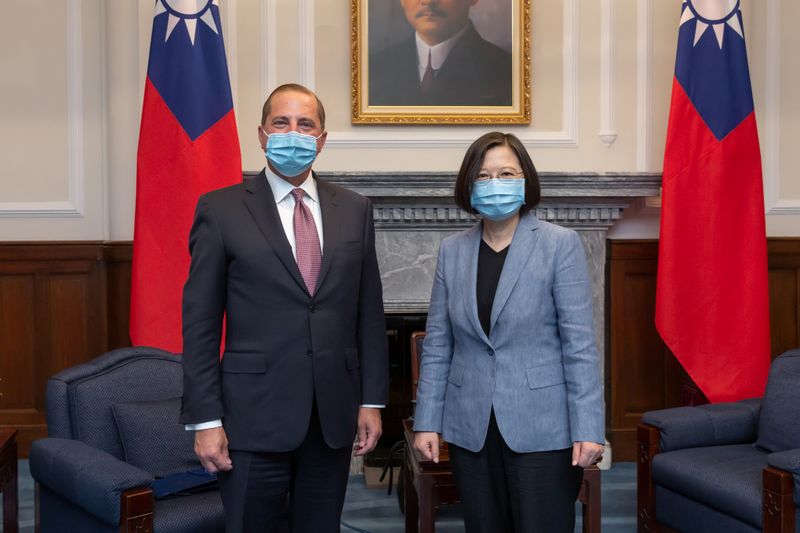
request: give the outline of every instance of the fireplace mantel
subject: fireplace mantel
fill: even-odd
[[[456,172],[322,172],[317,173],[318,177],[368,197],[373,201],[376,232],[376,246],[384,290],[384,304],[387,313],[408,314],[427,313],[428,304],[439,244],[445,236],[474,225],[475,218],[455,206],[453,197]],[[608,229],[621,217],[622,211],[638,199],[660,194],[661,174],[648,173],[541,172],[542,199],[535,212],[540,219],[578,230],[587,253],[587,260],[593,287],[593,300],[599,345],[602,350],[605,290],[605,236]],[[253,178],[257,173],[249,171],[244,178]]]
[[[375,209],[375,221],[378,231],[458,230],[471,226],[475,219],[455,206],[452,199],[456,173],[449,172],[319,172],[320,178],[347,188],[372,199]],[[661,179],[660,174],[644,173],[570,173],[542,172],[540,176],[542,200],[535,212],[540,219],[581,230],[605,230],[612,226],[633,199],[659,195]]]
[[[370,198],[373,202],[376,233],[376,249],[383,286],[384,306],[387,314],[411,315],[427,313],[439,246],[443,238],[475,224],[475,218],[454,205],[453,194],[456,172],[317,172],[319,178],[346,188]],[[584,246],[592,289],[592,299],[597,347],[604,364],[605,334],[606,232],[622,215],[623,210],[639,199],[660,195],[661,174],[638,173],[541,172],[542,199],[534,212],[541,219],[577,230]]]

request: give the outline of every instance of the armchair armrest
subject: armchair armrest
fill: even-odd
[[[643,423],[656,427],[660,432],[660,451],[664,452],[679,449],[708,446],[751,443],[756,441],[761,399],[750,399],[745,401],[704,405],[693,407],[682,407],[646,412],[641,419]]]
[[[796,506],[800,507],[800,449],[793,449],[780,452],[771,453],[767,457],[768,465],[775,468],[791,473],[794,479],[794,501]]]
[[[29,459],[32,477],[38,482],[88,512],[111,525],[119,526],[121,516],[121,494],[127,490],[140,487],[149,487],[154,480],[152,475],[120,460],[105,452],[75,440],[56,438],[47,438],[34,441],[31,446]]]

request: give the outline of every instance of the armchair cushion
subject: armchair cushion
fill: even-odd
[[[225,533],[224,512],[219,491],[215,490],[183,497],[156,501],[155,505],[153,530],[157,532]]]
[[[769,465],[783,470],[792,473],[794,478],[794,501],[796,506],[800,507],[800,449],[794,449],[781,452],[772,453],[767,456],[767,460]]]
[[[169,399],[119,403],[113,404],[113,412],[119,432],[126,461],[131,464],[157,477],[163,477],[167,475],[199,468],[201,465],[193,450],[194,432],[185,431],[184,426],[179,423],[181,398],[170,398]]]
[[[652,474],[654,483],[710,507],[732,516],[757,528],[761,527],[761,510],[762,470],[767,464],[767,455],[757,449],[751,444],[694,448],[657,454],[652,460]]]
[[[121,493],[129,489],[139,487],[149,487],[154,480],[150,474],[119,460],[107,453],[75,440],[55,438],[35,440],[30,447],[30,462],[31,474],[35,480],[57,494],[111,525],[118,525],[120,520],[120,501]]]
[[[660,448],[661,452],[698,447],[752,443],[756,438],[760,406],[760,398],[737,402],[713,404],[691,407],[682,407],[645,412],[641,422],[660,428]]]
[[[798,383],[800,376],[800,350],[792,350],[785,353],[775,359],[771,365],[761,415],[759,421],[757,446],[769,452],[776,452],[800,448],[800,390]]]

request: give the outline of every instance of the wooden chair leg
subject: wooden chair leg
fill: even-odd
[[[580,490],[579,499],[583,504],[582,515],[582,527],[583,533],[600,533],[601,529],[601,475],[598,466],[592,466],[584,469],[583,474],[583,479]]]
[[[655,499],[652,478],[652,460],[659,451],[660,434],[658,428],[645,424],[638,424],[637,433],[639,448],[637,470],[637,532],[642,533],[650,533],[659,531],[655,518]]]
[[[404,499],[405,529],[406,533],[418,533],[419,509],[418,496],[415,488],[411,464],[407,454],[413,453],[408,449],[406,450],[405,467],[403,470],[404,480]]]
[[[120,533],[137,532],[153,532],[153,519],[154,501],[152,489],[148,488],[137,488],[124,491],[121,495],[120,520]]]
[[[793,497],[793,488],[794,482],[792,473],[768,466],[763,471],[762,506],[762,531],[766,533],[794,533],[796,512]]]

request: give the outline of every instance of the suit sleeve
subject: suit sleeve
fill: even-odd
[[[414,417],[414,431],[442,432],[444,405],[448,376],[453,354],[453,336],[447,303],[448,291],[445,275],[445,244],[443,243],[440,247],[432,290],[425,337],[420,362],[420,373],[417,394],[417,401]]]
[[[560,244],[557,254],[554,286],[553,290],[566,380],[571,436],[573,442],[586,441],[604,444],[604,405],[598,353],[596,347],[592,308],[592,295],[583,247],[578,234],[571,230]]]
[[[388,351],[383,303],[382,287],[375,248],[375,235],[372,203],[366,199],[364,227],[362,263],[359,297],[358,316],[358,346],[360,357],[362,390],[361,405],[385,405],[388,399]]]
[[[191,259],[189,275],[183,291],[183,355],[182,359],[184,380],[182,409],[180,422],[186,424],[195,424],[223,418],[220,370],[220,347],[223,317],[226,304],[226,257],[220,230],[206,199],[201,198],[196,209],[195,216],[189,239],[189,248]]]

